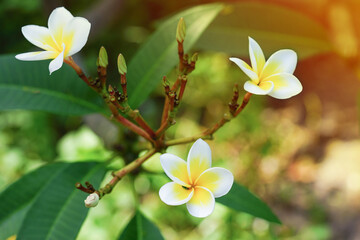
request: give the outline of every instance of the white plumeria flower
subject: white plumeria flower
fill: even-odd
[[[265,58],[261,48],[255,40],[249,37],[249,49],[250,59],[252,67],[242,60],[237,58],[229,58],[242,69],[241,70],[252,80],[245,82],[244,87],[245,90],[251,93],[259,95],[269,95],[278,99],[286,99],[298,94],[302,91],[302,86],[299,80],[293,75],[297,62],[297,54],[292,50],[288,49],[280,50],[271,55],[265,63]]]
[[[50,62],[49,68],[50,74],[61,67],[65,58],[73,55],[81,50],[87,41],[91,25],[85,18],[79,17],[74,17],[68,10],[63,7],[58,7],[50,15],[48,21],[48,28],[35,25],[28,25],[21,28],[22,32],[27,40],[36,46],[45,50],[46,51],[39,51],[20,54],[15,56],[18,60],[30,61],[36,60],[55,59]]]
[[[209,145],[201,139],[198,139],[193,145],[188,155],[187,163],[182,159],[172,154],[166,153],[161,155],[160,158],[161,164],[166,174],[173,182],[168,183],[161,187],[159,194],[162,201],[168,205],[181,205],[186,203],[187,208],[190,214],[196,217],[207,217],[213,212],[215,204],[215,198],[223,196],[229,192],[233,184],[234,178],[231,172],[223,168],[217,167],[211,168],[211,151]]]

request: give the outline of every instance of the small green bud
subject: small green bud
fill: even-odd
[[[166,77],[164,75],[163,80],[163,84],[164,88],[165,86],[169,86],[170,84],[170,83]]]
[[[125,59],[122,54],[119,54],[118,57],[117,62],[118,66],[118,70],[121,75],[123,75],[127,73],[127,67]]]
[[[191,58],[192,63],[193,62],[196,62],[198,59],[198,53],[194,53]]]
[[[105,48],[103,46],[100,48],[98,60],[98,64],[101,68],[102,67],[106,68],[108,65],[108,56]]]
[[[186,34],[186,28],[185,23],[183,17],[181,17],[179,21],[177,26],[176,37],[177,41],[181,43],[183,42]]]
[[[115,92],[112,86],[110,84],[108,87],[108,92],[110,95],[114,95]]]

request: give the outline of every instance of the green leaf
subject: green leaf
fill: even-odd
[[[332,46],[328,38],[328,34],[325,28],[319,23],[299,12],[273,4],[261,2],[243,2],[232,5],[229,5],[212,23],[197,42],[196,47],[202,50],[207,50],[222,51],[231,55],[244,56],[248,57],[248,36],[254,38],[262,48],[266,56],[268,56],[279,49],[288,48],[293,49],[298,52],[299,58],[305,58],[317,54],[327,52],[332,50]]]
[[[281,222],[268,206],[244,187],[236,183],[234,183],[230,192],[226,195],[220,198],[216,199],[218,202],[235,210],[245,212],[257,217],[267,220],[271,222],[277,223],[281,224]]]
[[[23,222],[17,237],[18,240],[25,239],[75,239],[88,212],[84,205],[84,200],[88,194],[81,192],[73,186],[77,182],[90,181],[97,189],[104,176],[106,169],[103,164],[95,162],[78,162],[70,164],[60,172],[49,179],[46,187],[41,191],[29,210]]]
[[[36,110],[65,115],[81,115],[96,112],[105,112],[101,105],[101,99],[78,77],[73,69],[65,64],[61,69],[49,75],[48,65],[49,61],[29,62],[17,60],[13,55],[0,55],[0,110],[21,109],[32,110]]]
[[[128,224],[123,232],[118,239],[121,240],[159,240],[164,239],[161,234],[158,228],[150,221],[138,210],[137,210],[134,216]]]
[[[63,169],[65,163],[57,163],[53,164],[50,164],[40,168],[24,176],[20,179],[11,185],[0,194],[0,210],[0,239],[5,239],[10,236],[17,232],[25,215],[34,199],[37,195],[39,191],[41,191],[48,180],[51,176],[56,174]]]
[[[59,232],[64,236],[69,236],[62,239],[74,239],[80,227],[87,214],[87,210],[84,206],[84,200],[87,194],[75,189],[74,184],[79,181],[89,180],[97,187],[100,183],[105,172],[104,165],[94,162],[82,162],[80,163],[57,163],[46,165],[26,175],[11,185],[0,194],[0,239],[5,239],[10,236],[16,234],[20,231],[17,239],[21,239],[25,236],[29,239],[46,239],[58,236]],[[44,236],[46,232],[47,238]]]
[[[180,18],[183,17],[186,24],[186,35],[184,43],[185,52],[192,48],[195,43],[204,31],[222,9],[224,5],[216,3],[198,6],[181,12],[166,20],[141,48],[132,59],[128,67],[128,72],[127,76],[128,80],[128,89],[130,105],[135,108],[139,106],[148,96],[154,88],[160,84],[163,76],[169,73],[169,71],[175,67],[178,62],[176,34],[177,24]]]

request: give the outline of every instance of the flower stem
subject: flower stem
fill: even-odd
[[[241,105],[237,110],[234,115],[235,118],[247,105],[250,100],[250,98],[252,95],[252,93],[247,92],[244,97]]]
[[[71,66],[75,71],[80,78],[89,86],[95,90],[96,90],[95,87],[90,84],[89,80],[86,76],[82,70],[74,61],[72,57],[68,57],[67,59],[64,59],[64,62]]]
[[[113,173],[113,177],[108,184],[104,187],[98,190],[100,198],[109,193],[110,193],[115,186],[123,177],[137,168],[141,165],[148,159],[157,152],[157,149],[153,148],[146,153],[142,156],[136,159],[121,169],[116,172]]]
[[[188,143],[193,142],[200,138],[205,139],[213,139],[213,134],[233,118],[237,116],[247,105],[249,101],[252,94],[247,92],[244,96],[241,106],[237,109],[233,116],[229,114],[224,114],[223,118],[222,118],[214,125],[210,128],[207,129],[203,132],[197,135],[190,137],[181,138],[167,141],[165,144],[166,147],[176,145]]]
[[[136,125],[124,117],[120,115],[117,106],[112,103],[109,99],[110,97],[104,86],[101,86],[101,89],[96,86],[91,84],[89,80],[86,76],[82,70],[74,61],[70,56],[69,58],[65,59],[65,63],[66,63],[72,67],[76,72],[79,77],[90,87],[95,91],[100,94],[105,101],[113,115],[113,118],[110,117],[110,119],[114,119],[121,124],[134,132],[139,135],[143,137],[149,141],[154,143],[154,141],[147,131]],[[145,129],[147,130],[154,135],[156,134],[151,130],[150,132],[149,128],[151,129],[139,115],[137,115],[136,117],[135,115],[135,120],[139,120],[136,122],[144,123],[143,127],[144,126],[149,127]]]

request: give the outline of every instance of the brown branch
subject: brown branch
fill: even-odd
[[[181,101],[184,93],[187,82],[187,78],[185,74],[181,79],[181,83],[179,92],[179,96],[178,98],[179,102]]]
[[[120,80],[122,89],[123,91],[123,93],[125,97],[126,100],[128,96],[127,93],[127,83],[126,74],[121,74]]]
[[[247,105],[250,100],[250,98],[252,95],[252,93],[247,92],[244,97],[241,105],[237,110],[234,115],[235,118]]]
[[[241,106],[239,107],[233,116],[232,116],[228,114],[224,114],[223,118],[220,119],[215,125],[201,133],[197,135],[190,137],[181,138],[167,141],[165,144],[166,147],[176,145],[188,143],[193,142],[200,138],[205,139],[211,139],[213,138],[213,134],[233,118],[237,116],[247,105],[249,101],[252,94],[247,92],[244,96]]]
[[[101,83],[101,87],[104,88],[106,86],[107,70],[105,67],[100,67],[100,65],[97,69],[98,75],[99,78]]]
[[[99,194],[100,198],[101,198],[105,195],[111,192],[117,183],[126,175],[134,170],[140,166],[148,159],[158,151],[154,148],[150,150],[147,153],[128,164],[124,167],[116,172],[113,173],[113,178],[102,188],[97,191]]]
[[[68,57],[68,59],[65,59],[65,63],[66,63],[72,67],[83,81],[95,91],[100,94],[105,101],[113,115],[115,120],[131,130],[137,134],[143,137],[153,143],[154,143],[154,141],[147,132],[130,121],[123,117],[119,114],[117,106],[114,105],[111,100],[111,97],[104,87],[98,87],[91,84],[89,80],[83,72],[81,68],[75,63],[71,57]],[[114,119],[112,118],[110,117],[110,119]]]
[[[179,72],[182,73],[183,73],[185,66],[184,61],[185,63],[184,57],[184,53],[183,42],[176,41],[178,42],[178,48],[179,64]]]
[[[72,58],[73,57],[69,57],[66,59],[64,59],[64,62],[71,66],[75,71],[80,78],[90,87],[94,89],[94,90],[98,92],[95,88],[95,87],[91,85],[89,80],[84,73],[80,67],[76,64]]]

